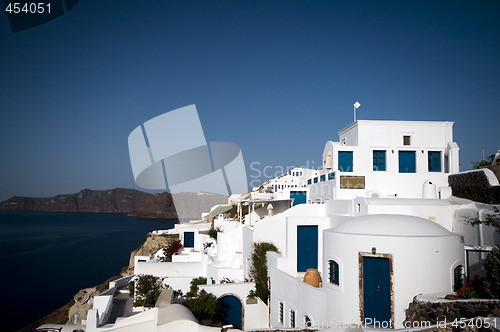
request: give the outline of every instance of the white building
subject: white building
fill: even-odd
[[[271,289],[270,324],[274,327],[302,327],[306,324],[322,328],[347,325],[373,325],[377,327],[401,327],[406,315],[405,311],[415,295],[423,293],[452,292],[454,283],[463,281],[455,278],[456,273],[462,273],[464,264],[463,245],[461,237],[428,220],[416,217],[396,215],[369,215],[347,219],[336,227],[318,231],[324,223],[297,219],[294,223],[296,232],[288,232],[288,243],[297,243],[297,248],[289,247],[286,256],[273,253],[268,254]],[[322,285],[318,288],[303,282],[303,270],[310,267],[319,269],[323,278]]]
[[[448,174],[459,172],[459,148],[453,140],[452,130],[453,122],[391,121],[377,121],[359,120],[339,132],[339,142],[327,141],[323,154],[323,174],[308,180],[309,188],[308,203],[322,203],[327,200],[336,199],[349,199],[360,196],[367,197],[433,198],[450,196],[447,178]]]
[[[179,226],[173,231],[179,234],[184,247],[171,263],[160,263],[156,258],[136,257],[135,273],[166,277],[165,283],[186,293],[192,277],[207,276],[207,285],[201,287],[217,296],[221,302],[231,302],[236,311],[228,314],[228,321],[243,329],[274,327],[301,327],[308,325],[325,328],[346,324],[402,327],[406,310],[415,295],[425,293],[450,293],[468,276],[480,270],[478,262],[485,251],[500,243],[500,237],[490,226],[473,227],[465,221],[475,216],[482,220],[493,211],[492,206],[454,197],[448,184],[448,175],[459,172],[459,148],[453,140],[452,122],[378,121],[356,121],[339,133],[339,142],[326,142],[323,154],[323,170],[297,168],[264,184],[239,198],[231,197],[230,203],[237,206],[238,220],[219,216],[214,223],[219,229],[216,244],[203,232],[208,224]],[[272,241],[279,249],[279,253],[267,253],[271,295],[268,308],[260,299],[247,299],[248,292],[254,285],[246,280],[249,274],[253,242]],[[302,281],[307,269],[317,269],[324,279],[318,288]],[[490,170],[490,185],[499,186],[498,181]]]

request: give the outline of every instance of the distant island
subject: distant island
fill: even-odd
[[[214,205],[227,203],[227,197],[222,195],[201,192],[195,193],[186,193],[174,194],[177,202],[182,202],[175,207],[171,193],[152,194],[133,189],[116,188],[108,190],[96,190],[84,189],[77,193],[59,195],[52,197],[30,197],[14,196],[0,203],[0,211],[7,212],[57,212],[80,213],[112,213],[125,214],[132,217],[159,219],[166,219],[177,218],[177,211],[191,219],[201,219],[201,212],[209,212]]]

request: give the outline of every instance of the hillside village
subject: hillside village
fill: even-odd
[[[245,193],[230,195],[227,204],[216,205],[198,220],[176,225],[175,229],[154,231],[149,237],[166,239],[168,244],[153,254],[133,256],[133,273],[110,283],[108,290],[94,297],[85,317],[70,317],[68,328],[89,331],[214,331],[274,329],[349,330],[428,328],[442,324],[450,326],[457,320],[491,316],[480,321],[483,327],[500,328],[500,303],[494,300],[464,300],[461,292],[466,284],[486,275],[482,261],[500,242],[500,234],[493,225],[482,224],[498,212],[500,201],[499,168],[500,150],[490,167],[459,173],[459,146],[453,141],[453,122],[358,120],[340,131],[338,141],[327,141],[322,152],[322,169],[296,168]],[[205,317],[187,307],[189,302],[203,297],[214,300],[221,308],[219,318]],[[140,289],[147,281],[158,290],[152,303]]]

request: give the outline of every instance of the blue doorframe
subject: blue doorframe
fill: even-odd
[[[297,272],[305,272],[308,268],[312,268],[317,269],[318,265],[318,225],[297,226]]]
[[[390,326],[391,314],[391,299],[390,260],[389,258],[381,257],[362,256],[362,263],[363,289],[363,312],[364,324],[369,324],[373,325],[374,322],[379,322],[379,324],[385,324],[385,326]],[[374,326],[378,328],[383,326]]]
[[[222,297],[217,301],[221,304],[222,318],[222,324],[231,324],[237,329],[242,329],[242,304],[240,300],[235,296],[231,295],[227,295]]]

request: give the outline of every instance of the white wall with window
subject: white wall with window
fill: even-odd
[[[323,153],[323,169],[325,174],[335,173],[324,181],[318,176],[312,177],[308,182],[308,203],[321,203],[330,199],[348,199],[360,196],[367,196],[376,189],[381,197],[406,198],[422,198],[422,187],[428,180],[436,186],[436,197],[440,197],[441,191],[447,191],[448,185],[447,177],[449,173],[459,172],[458,147],[453,141],[452,128],[453,122],[407,121],[377,121],[359,120],[339,132],[339,142],[327,141]],[[444,199],[450,194],[443,194]]]

